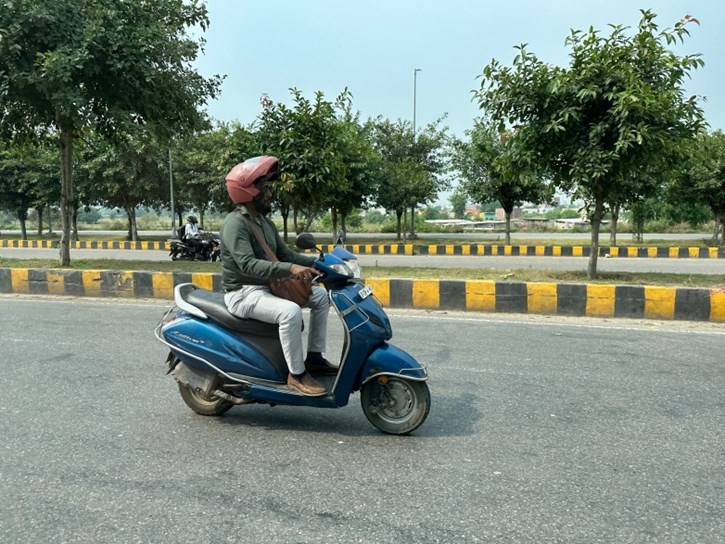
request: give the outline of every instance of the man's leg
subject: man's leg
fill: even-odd
[[[250,318],[269,323],[279,323],[279,334],[286,363],[291,374],[299,375],[305,372],[302,338],[302,325],[303,321],[301,308],[295,303],[275,296],[264,286],[247,286],[238,291],[226,294],[225,299],[228,310],[233,314],[243,318]]]
[[[327,323],[330,301],[326,290],[321,287],[314,287],[312,296],[309,305],[311,311],[310,320],[310,329],[308,335],[308,349],[305,364],[307,371],[314,373],[332,375],[337,374],[339,368],[324,358],[323,353],[325,351],[327,332]]]
[[[309,305],[310,311],[310,329],[308,333],[308,352],[314,352],[321,353],[325,351],[327,334],[327,324],[330,304],[327,290],[321,287],[315,286],[313,290]]]

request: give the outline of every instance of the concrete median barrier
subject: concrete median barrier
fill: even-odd
[[[365,282],[373,286],[375,295],[384,306],[394,308],[543,314],[553,315],[725,322],[725,289],[595,284],[580,284],[467,280],[406,279],[370,278]],[[172,299],[174,286],[183,283],[192,282],[208,290],[221,290],[221,276],[217,273],[191,273],[169,272],[0,268],[0,293],[44,294],[101,297],[130,297]]]

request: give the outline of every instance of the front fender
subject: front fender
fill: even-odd
[[[408,379],[415,381],[424,381],[428,379],[428,374],[426,368],[405,351],[390,344],[385,343],[374,350],[370,355],[363,366],[360,376],[360,387],[377,376],[386,375],[390,375]]]

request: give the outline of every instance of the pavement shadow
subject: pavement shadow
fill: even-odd
[[[368,422],[359,405],[351,399],[350,405],[337,409],[331,409],[289,406],[245,405],[234,408],[222,417],[214,420],[219,424],[240,429],[246,427],[260,427],[270,431],[291,431],[317,433],[345,436],[385,436]],[[411,434],[419,438],[432,438],[474,435],[476,423],[482,418],[482,412],[477,408],[476,396],[467,392],[455,397],[432,396],[430,413],[421,427]]]

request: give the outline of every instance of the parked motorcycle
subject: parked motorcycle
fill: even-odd
[[[204,232],[195,237],[195,241],[178,239],[171,239],[170,255],[173,260],[208,261],[214,262],[220,259],[220,240],[218,236],[214,234]]]
[[[335,376],[315,375],[315,379],[327,388],[326,395],[318,397],[305,396],[286,384],[288,372],[278,335],[278,325],[236,317],[227,311],[222,294],[202,289],[191,283],[180,284],[174,290],[175,306],[167,311],[155,330],[155,337],[171,349],[165,364],[178,385],[181,397],[192,410],[203,415],[220,416],[236,405],[256,403],[335,408],[347,405],[350,395],[359,390],[362,408],[368,420],[382,432],[399,435],[412,432],[425,422],[431,404],[426,368],[404,351],[388,343],[392,336],[392,327],[384,310],[373,294],[373,286],[364,285],[356,257],[339,245],[325,255],[316,245],[312,235],[304,233],[297,237],[298,248],[319,250],[315,266],[323,275],[315,279],[326,287],[332,305],[342,322],[344,330],[344,346],[338,372]]]

